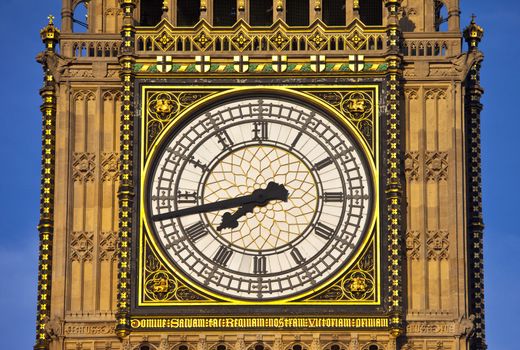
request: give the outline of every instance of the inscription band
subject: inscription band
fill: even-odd
[[[131,326],[134,330],[157,329],[209,329],[213,328],[224,329],[256,329],[261,328],[294,329],[304,328],[315,329],[381,329],[388,328],[388,317],[345,317],[341,318],[335,317],[331,318],[321,317],[308,317],[304,318],[298,317],[245,317],[241,318],[231,317],[165,317],[163,318],[132,318],[131,322]]]

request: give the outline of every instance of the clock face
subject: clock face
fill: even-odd
[[[338,273],[348,264],[365,234],[371,221],[373,197],[372,175],[365,155],[348,131],[326,114],[291,99],[265,96],[253,97],[248,96],[222,103],[191,117],[164,138],[148,167],[145,202],[149,226],[174,266],[189,280],[203,289],[228,298],[249,301],[287,299],[319,287]]]

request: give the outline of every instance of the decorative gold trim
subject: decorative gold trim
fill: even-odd
[[[51,315],[52,256],[53,252],[54,224],[54,206],[55,172],[56,123],[56,109],[57,103],[55,78],[47,65],[47,59],[42,60],[44,75],[44,85],[40,92],[42,99],[42,104],[40,108],[42,115],[42,146],[40,204],[40,218],[38,228],[40,239],[38,277],[38,291],[36,333],[36,341],[34,349],[44,350],[49,348],[50,337],[47,330]],[[56,56],[55,49],[60,37],[60,32],[53,24],[54,17],[50,14],[48,25],[40,32],[42,40],[46,48],[42,55],[46,57]]]
[[[140,173],[142,173],[140,187],[144,188],[154,154],[158,149],[163,139],[183,120],[200,108],[226,97],[244,94],[267,93],[274,93],[308,101],[326,111],[349,129],[368,157],[372,175],[375,201],[368,233],[364,238],[360,247],[365,247],[373,236],[379,243],[379,225],[377,225],[379,209],[379,181],[378,177],[379,161],[378,146],[373,154],[372,149],[366,142],[351,120],[334,108],[320,99],[308,93],[307,91],[329,90],[333,87],[313,86],[306,87],[296,86],[261,88],[227,86],[218,88],[226,89],[218,93],[214,93],[203,99],[197,101],[178,115],[172,115],[169,124],[165,127],[152,145],[147,150],[144,144],[141,145],[141,160]],[[155,252],[175,275],[194,290],[220,301],[217,305],[237,304],[242,305],[258,305],[258,302],[250,302],[228,298],[200,289],[201,287],[183,276],[164,255],[154,237],[151,234],[149,238]],[[380,303],[380,262],[377,258],[376,300],[362,302],[342,301],[338,302],[324,301],[303,301],[307,297],[317,292],[317,290],[312,290],[300,295],[287,299],[260,303],[264,305],[271,305],[326,304],[360,304],[367,305]],[[138,265],[138,306],[167,306],[173,304],[165,302],[149,304],[143,302],[143,288],[144,282],[142,274],[144,264],[143,255],[140,253]],[[148,110],[146,97],[148,89],[157,89],[157,86],[141,86],[141,93],[142,114],[141,123],[141,129],[146,130],[147,116],[144,111]],[[151,232],[145,209],[146,195],[141,189],[140,207],[141,229]],[[357,260],[364,249],[360,248],[345,267],[320,288],[324,288],[345,273]],[[214,87],[200,87],[160,86],[161,91],[202,91],[206,89],[214,92]],[[375,85],[359,85],[355,86],[334,86],[334,90],[365,89],[371,89],[375,90],[374,100],[379,101],[379,87]],[[139,244],[142,248],[144,236],[141,231]],[[373,135],[378,135],[377,122]],[[376,120],[378,120],[378,108],[375,108]],[[380,253],[379,246],[377,243],[377,257]],[[195,305],[189,302],[182,305]]]
[[[156,27],[137,27],[136,41],[138,54],[158,54],[163,53],[184,55],[196,52],[217,53],[232,53],[236,51],[236,43],[241,42],[239,51],[245,51],[249,54],[272,54],[283,51],[287,53],[307,53],[314,50],[325,52],[329,55],[343,55],[348,51],[352,52],[361,51],[372,52],[376,55],[381,55],[386,51],[385,28],[380,26],[376,27],[367,26],[357,19],[343,28],[329,27],[318,18],[307,27],[290,27],[281,19],[276,20],[269,28],[252,27],[241,17],[233,27],[214,27],[203,19],[192,28],[180,27],[175,27],[164,18]],[[364,40],[356,42],[351,40],[354,34]],[[166,45],[163,40],[167,40]]]
[[[387,32],[389,47],[387,58],[388,65],[387,82],[387,98],[386,149],[387,154],[385,191],[387,203],[387,219],[386,217],[388,244],[388,288],[389,292],[388,299],[388,307],[390,319],[390,332],[393,337],[399,337],[404,332],[403,317],[403,250],[403,220],[402,205],[403,201],[402,180],[404,173],[402,158],[400,126],[401,113],[400,108],[400,103],[402,92],[401,84],[402,76],[401,63],[402,59],[400,55],[399,47],[400,35],[398,21],[398,13],[401,0],[384,0],[389,14]]]
[[[132,68],[135,62],[135,30],[133,17],[136,6],[135,0],[120,0],[123,11],[122,44],[122,54],[119,60],[121,67],[121,79],[123,91],[121,121],[120,144],[120,183],[118,195],[119,203],[119,224],[118,257],[119,262],[118,279],[117,321],[116,332],[121,339],[131,332],[130,321],[131,285],[131,237],[133,224],[132,220],[134,195],[133,162],[133,118],[134,74]]]

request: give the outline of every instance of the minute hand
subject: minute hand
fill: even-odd
[[[172,212],[152,216],[152,221],[159,221],[168,219],[172,219],[184,216],[215,211],[230,209],[252,203],[260,206],[266,204],[272,200],[287,200],[286,196],[280,195],[279,191],[272,191],[273,185],[277,185],[282,187],[284,186],[273,183],[269,183],[266,189],[260,189],[256,190],[250,195],[224,200],[218,202],[205,204],[199,206],[182,209]]]

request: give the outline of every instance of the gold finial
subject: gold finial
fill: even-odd
[[[169,8],[168,7],[168,0],[164,0],[162,6],[162,11],[164,12],[168,12]]]
[[[464,37],[469,46],[470,51],[474,51],[478,50],[478,46],[483,37],[484,33],[483,28],[478,25],[475,21],[476,17],[473,13],[471,21],[469,25],[463,32]]]
[[[54,21],[55,17],[51,14],[47,17],[48,19],[48,23],[49,25],[53,25],[54,23]]]

